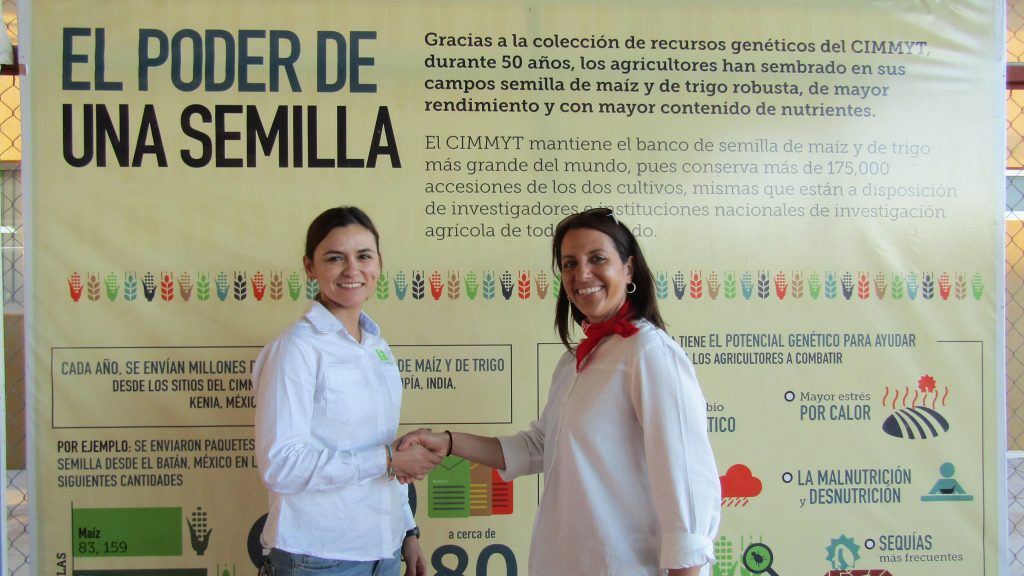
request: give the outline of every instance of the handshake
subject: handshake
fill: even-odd
[[[388,472],[389,478],[396,478],[403,484],[424,479],[429,472],[443,461],[446,456],[451,455],[453,439],[450,432],[435,432],[427,428],[421,428],[408,433],[392,442],[388,451]]]

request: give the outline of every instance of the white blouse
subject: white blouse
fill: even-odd
[[[706,405],[691,363],[679,345],[665,332],[646,322],[639,322],[640,332],[628,338],[609,335],[590,354],[577,375],[574,355],[565,354],[554,371],[548,401],[540,420],[519,434],[500,438],[507,466],[502,475],[507,481],[524,474],[544,472],[544,487],[532,534],[529,567],[530,576],[594,575],[622,576],[657,575],[665,569],[707,564],[700,574],[709,574],[714,558],[713,541],[721,516],[720,480],[706,430]]]
[[[391,557],[401,545],[406,530],[414,526],[405,485],[387,479],[385,444],[395,439],[399,422],[402,387],[398,368],[388,344],[381,338],[378,326],[364,313],[360,319],[362,342],[357,342],[334,315],[318,302],[314,302],[305,316],[262,350],[252,371],[257,403],[255,428],[257,465],[269,495],[270,512],[262,537],[263,546],[325,558],[365,561]]]

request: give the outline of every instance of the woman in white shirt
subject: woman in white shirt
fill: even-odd
[[[262,535],[263,545],[271,550],[266,563],[275,576],[397,576],[404,558],[407,576],[425,576],[426,564],[408,500],[407,486],[395,479],[422,479],[442,458],[422,447],[398,453],[395,449],[402,390],[397,364],[377,325],[362,310],[363,304],[374,292],[381,269],[378,232],[369,217],[357,207],[338,207],[323,212],[308,227],[303,263],[308,278],[317,280],[320,293],[305,315],[261,351],[253,370],[257,402],[255,429],[258,470],[269,493],[270,512]]]
[[[603,575],[608,576],[670,575],[685,576],[707,575],[714,560],[713,541],[720,519],[720,481],[706,430],[706,405],[692,366],[682,349],[665,331],[657,305],[653,276],[633,234],[605,207],[570,216],[556,226],[553,242],[553,264],[562,277],[554,324],[567,351],[554,370],[548,400],[540,420],[518,435],[496,438],[460,433],[419,430],[407,436],[400,447],[424,445],[441,454],[452,454],[494,467],[507,481],[524,474],[544,473],[544,487],[532,534],[529,576]],[[586,338],[575,347],[570,341],[570,320],[581,326]]]

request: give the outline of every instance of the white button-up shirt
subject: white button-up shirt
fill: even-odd
[[[632,576],[661,574],[663,569],[707,564],[714,561],[713,540],[720,522],[720,481],[706,430],[706,404],[691,364],[682,349],[665,332],[646,322],[638,322],[641,331],[628,338],[610,334],[591,352],[577,375],[574,355],[565,354],[553,372],[551,389],[541,419],[519,434],[500,438],[507,468],[502,475],[507,481],[523,474],[544,472],[544,488],[532,535],[529,568],[530,576],[602,575]],[[710,574],[709,565],[701,573]]]
[[[406,530],[414,526],[405,486],[387,478],[385,444],[395,439],[399,422],[402,387],[399,372],[390,348],[380,336],[379,327],[365,314],[361,315],[362,342],[357,342],[334,315],[318,302],[313,303],[305,316],[262,350],[252,371],[257,403],[255,428],[257,461],[261,477],[269,492],[270,511],[262,537],[263,546],[326,558],[365,561],[391,557],[402,542]]]

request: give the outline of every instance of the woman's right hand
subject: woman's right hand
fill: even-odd
[[[504,458],[504,452],[498,437],[480,436],[469,433],[459,432],[434,432],[426,427],[408,433],[395,441],[396,453],[404,451],[412,447],[423,447],[432,452],[442,461],[446,455],[462,458],[488,466],[497,470],[504,470],[506,466]]]
[[[396,476],[403,484],[416,480],[421,480],[444,459],[444,455],[436,453],[419,444],[407,445],[399,450],[400,440],[396,440],[392,447],[392,467]]]
[[[447,432],[436,433],[428,428],[421,428],[410,432],[399,438],[396,442],[396,446],[398,450],[403,450],[408,447],[414,445],[420,445],[443,457],[448,454],[451,447],[451,438]]]

